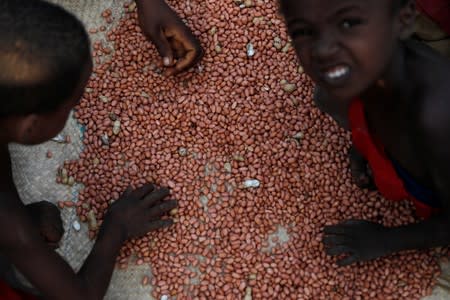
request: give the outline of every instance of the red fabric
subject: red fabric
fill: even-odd
[[[35,296],[29,295],[19,291],[15,290],[2,281],[0,279],[0,300],[39,300]]]
[[[416,0],[418,10],[424,13],[441,27],[448,34],[450,34],[450,0]]]
[[[374,181],[380,193],[387,199],[393,201],[408,200],[412,201],[415,206],[417,214],[422,217],[427,218],[431,216],[436,210],[421,202],[409,194],[405,188],[402,179],[398,176],[394,167],[384,151],[384,147],[371,136],[368,128],[362,101],[357,99],[351,103],[349,110],[349,119],[352,136],[352,141],[354,146],[368,162],[372,170]]]

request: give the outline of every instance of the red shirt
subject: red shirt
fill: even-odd
[[[0,300],[38,300],[38,298],[32,295],[26,294],[20,291],[18,291],[12,288],[8,285],[2,281],[0,279]]]
[[[392,162],[386,154],[383,146],[376,138],[372,136],[369,130],[362,101],[359,99],[355,99],[350,106],[348,115],[349,119],[353,145],[358,151],[367,161],[371,168],[375,184],[378,190],[386,199],[394,201],[409,200],[413,203],[419,216],[426,218],[439,211],[439,210],[428,205],[420,201],[407,191],[403,181],[398,174]]]

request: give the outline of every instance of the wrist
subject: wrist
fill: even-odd
[[[101,236],[108,235],[113,235],[119,238],[120,238],[121,243],[124,243],[127,239],[127,231],[125,226],[120,222],[112,215],[108,213],[105,217],[99,232],[98,237],[99,239]]]
[[[394,253],[407,250],[411,250],[421,248],[417,241],[421,240],[420,235],[416,235],[414,232],[414,225],[405,225],[403,226],[385,228],[384,243],[389,247],[385,249],[391,250],[391,253]]]
[[[390,249],[389,254],[393,252],[397,252],[397,250],[394,250],[397,248],[396,241],[396,237],[395,230],[393,230],[393,228],[384,227],[383,229],[383,233],[380,237],[380,242],[385,245],[384,246],[383,248],[386,249]]]

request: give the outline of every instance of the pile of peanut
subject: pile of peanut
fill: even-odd
[[[203,61],[189,72],[174,78],[161,75],[160,58],[154,47],[141,33],[134,4],[125,5],[123,18],[115,29],[106,33],[109,43],[96,42],[94,46],[95,70],[75,116],[85,128],[84,139],[85,148],[78,161],[65,162],[64,171],[84,186],[75,207],[81,220],[89,223],[91,239],[95,236],[106,209],[130,184],[136,187],[149,182],[171,187],[171,197],[179,201],[179,208],[171,213],[176,223],[171,227],[128,242],[118,258],[118,266],[125,269],[128,264],[148,264],[155,278],[143,278],[143,284],[154,284],[153,297],[169,296],[182,299],[419,299],[429,293],[439,271],[434,252],[412,252],[342,268],[336,266],[334,259],[325,255],[321,241],[323,227],[351,218],[373,220],[391,226],[415,222],[414,211],[408,203],[392,203],[381,198],[377,193],[360,190],[352,184],[348,164],[349,135],[315,107],[311,101],[313,84],[299,66],[274,0],[232,1],[193,0],[189,1],[169,1],[200,39],[205,50]]]

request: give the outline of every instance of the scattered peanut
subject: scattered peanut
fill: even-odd
[[[119,268],[127,268],[131,254],[138,254],[140,264],[150,264],[154,273],[152,296],[156,299],[232,299],[363,299],[418,299],[429,294],[438,272],[438,266],[431,252],[410,252],[345,268],[337,268],[333,259],[324,254],[321,236],[323,226],[351,218],[377,220],[388,226],[396,226],[415,221],[410,205],[404,202],[392,203],[380,198],[376,193],[360,190],[351,183],[346,152],[349,145],[349,136],[312,104],[312,83],[297,64],[293,51],[280,51],[272,44],[277,36],[282,41],[289,40],[282,22],[277,15],[277,1],[223,1],[208,0],[200,2],[169,1],[200,39],[206,50],[204,59],[194,71],[175,77],[163,77],[155,62],[161,60],[154,46],[142,35],[137,22],[136,10],[133,4],[125,6],[125,16],[117,27],[105,33],[114,48],[101,64],[98,56],[107,55],[101,51],[95,51],[96,66],[88,88],[74,115],[86,128],[84,139],[86,147],[78,160],[67,162],[64,167],[84,188],[78,197],[77,210],[81,220],[89,221],[89,237],[94,238],[97,227],[112,199],[116,199],[130,184],[138,186],[154,179],[157,184],[173,186],[171,197],[179,201],[176,223],[170,228],[151,233],[140,239],[129,241],[122,249],[117,261]],[[264,251],[273,241],[269,237],[280,226],[286,229],[289,239],[286,243],[276,242],[270,252]],[[256,189],[235,189],[249,177],[264,183]],[[112,123],[120,119],[120,134],[114,134]],[[185,157],[178,151],[183,146],[192,154]],[[219,43],[223,51],[214,51]],[[111,14],[105,13],[104,17],[110,20]],[[100,95],[109,101],[99,101]]]
[[[149,281],[149,277],[148,276],[144,276],[142,280],[142,285],[144,286],[148,285]]]

